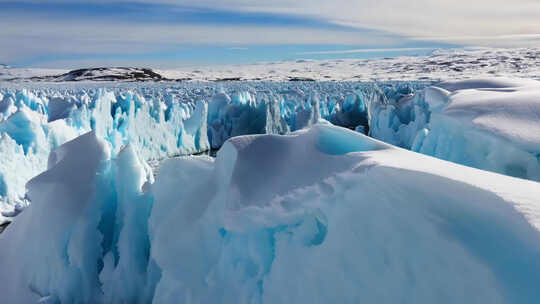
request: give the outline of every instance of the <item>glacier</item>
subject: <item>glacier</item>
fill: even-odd
[[[235,137],[226,141],[215,159],[207,156],[176,157],[165,161],[154,182],[130,143],[113,156],[112,145],[92,131],[64,144],[51,154],[48,170],[28,182],[28,199],[33,202],[0,236],[0,258],[2,299],[11,303],[297,303],[329,302],[426,303],[535,303],[539,296],[537,283],[540,278],[540,189],[538,183],[463,166],[391,146],[353,131],[323,123],[285,135],[251,135]]]
[[[233,83],[228,85],[201,83],[187,83],[174,86],[169,84],[142,85],[132,84],[111,85],[97,84],[23,85],[11,84],[0,90],[0,148],[5,159],[0,163],[0,214],[11,217],[29,204],[25,199],[25,183],[32,177],[46,170],[49,153],[65,142],[92,130],[100,137],[111,144],[112,154],[116,155],[128,142],[144,161],[158,160],[178,155],[187,155],[219,148],[230,137],[248,134],[284,134],[307,127],[319,121],[327,120],[335,124],[351,128],[368,125],[368,114],[367,99],[378,87],[371,84],[337,83],[309,84],[265,83]],[[406,84],[388,84],[389,88]],[[421,88],[422,84],[410,84]]]
[[[0,298],[9,303],[329,303],[375,302],[380,303],[536,303],[539,297],[540,247],[540,82],[532,80],[494,78],[439,82],[333,83],[276,83],[256,82],[156,84],[10,84],[0,89],[0,221],[13,221],[0,236]],[[218,148],[217,158],[193,155]]]
[[[193,154],[219,148],[230,137],[248,134],[286,134],[324,120],[336,125],[354,129],[377,139],[411,150],[469,166],[527,179],[540,180],[540,140],[532,137],[530,130],[538,129],[538,81],[519,79],[493,78],[489,79],[438,83],[420,82],[359,83],[345,82],[302,83],[238,82],[219,84],[191,82],[175,85],[167,84],[10,84],[0,90],[0,148],[5,159],[0,164],[0,222],[18,213],[28,205],[25,195],[25,183],[32,177],[45,170],[49,152],[65,142],[92,130],[112,145],[113,155],[129,142],[142,160],[153,162],[173,156]],[[480,119],[498,121],[487,116],[499,115],[497,110],[502,103],[509,119],[502,119],[506,124],[498,128],[474,122]],[[497,105],[493,114],[475,112],[479,107],[488,108],[492,102]],[[521,134],[529,134],[529,138],[522,138]],[[528,109],[530,114],[519,116]]]

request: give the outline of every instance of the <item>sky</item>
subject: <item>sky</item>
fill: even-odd
[[[160,68],[289,60],[304,58],[311,59],[387,57],[426,54],[437,48],[484,47],[540,47],[540,1],[536,0],[283,0],[264,1],[244,0],[200,0],[196,1],[178,0],[93,0],[22,0],[12,1],[0,0],[0,62],[18,67],[74,68],[90,66],[147,66]]]

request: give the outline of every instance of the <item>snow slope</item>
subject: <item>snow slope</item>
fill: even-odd
[[[355,132],[324,123],[286,136],[273,135],[243,136],[228,140],[218,153],[217,159],[206,157],[173,158],[163,165],[154,184],[150,184],[144,164],[129,145],[113,157],[110,145],[91,132],[61,146],[51,157],[49,170],[28,182],[30,205],[0,236],[0,278],[3,301],[20,303],[90,302],[95,303],[306,303],[537,303],[540,274],[540,188],[538,183],[462,166],[390,146]]]

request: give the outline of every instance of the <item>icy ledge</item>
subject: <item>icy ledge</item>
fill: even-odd
[[[246,303],[537,303],[540,274],[540,188],[538,183],[465,167],[387,145],[355,132],[328,125],[317,125],[287,136],[269,135],[237,137],[226,142],[215,160],[208,157],[173,158],[164,163],[154,184],[149,183],[149,173],[130,145],[112,157],[110,144],[89,133],[63,145],[53,155],[49,169],[27,183],[32,204],[0,236],[0,278],[3,302],[12,303]]]

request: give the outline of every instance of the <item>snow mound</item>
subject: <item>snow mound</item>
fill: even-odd
[[[28,196],[33,202],[0,236],[0,277],[3,301],[18,303],[61,303],[80,302],[103,303],[355,303],[537,303],[540,274],[540,188],[538,183],[462,166],[390,146],[355,132],[326,124],[317,125],[285,136],[273,135],[240,136],[226,141],[215,159],[204,157],[173,158],[165,162],[153,184],[144,164],[130,144],[113,157],[110,145],[91,132],[63,145],[51,157],[49,170],[28,182]]]

